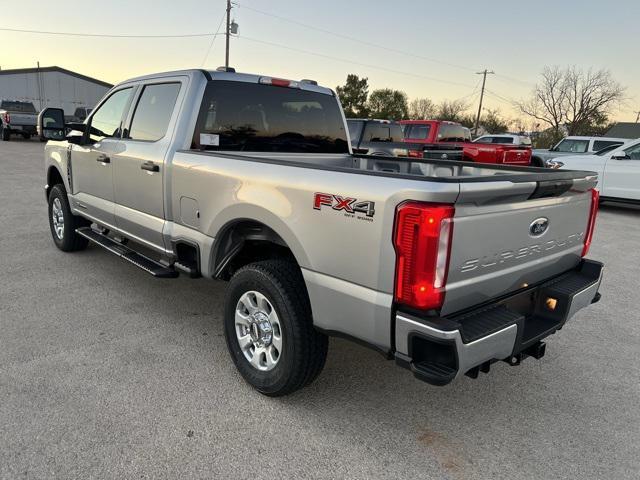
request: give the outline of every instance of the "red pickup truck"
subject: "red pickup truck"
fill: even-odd
[[[404,142],[429,144],[442,143],[456,144],[463,147],[463,160],[481,163],[521,165],[531,165],[532,147],[520,145],[476,143],[471,141],[470,130],[455,122],[431,120],[404,120],[399,122],[404,128]]]

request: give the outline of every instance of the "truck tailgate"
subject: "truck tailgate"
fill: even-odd
[[[590,183],[586,181],[562,193],[550,193],[544,198],[531,198],[528,184],[515,185],[499,193],[501,187],[488,188],[486,192],[472,187],[467,193],[463,190],[456,206],[445,299],[441,314],[446,315],[464,309],[542,281],[575,267],[580,261],[590,213],[591,200]]]
[[[37,122],[37,114],[31,114],[15,112],[9,112],[10,118],[10,124],[17,126],[35,126]]]

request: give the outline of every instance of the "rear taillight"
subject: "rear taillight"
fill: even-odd
[[[452,235],[454,208],[450,205],[415,202],[407,202],[398,206],[396,213],[394,244],[396,255],[395,301],[417,309],[439,309],[444,302],[445,288],[449,259],[450,245]]]
[[[408,150],[408,157],[415,158],[423,158],[423,152],[420,150]]]
[[[587,255],[590,248],[593,236],[597,214],[599,206],[599,191],[594,188],[591,191],[591,204],[588,222],[587,227],[585,233],[583,250],[581,255],[584,257]]]
[[[3,122],[7,124],[11,123],[10,122],[10,114],[6,112],[3,115]]]

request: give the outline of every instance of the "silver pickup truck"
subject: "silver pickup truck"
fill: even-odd
[[[40,114],[38,128],[50,140],[45,147],[46,198],[53,243],[64,252],[82,250],[91,241],[156,277],[173,278],[180,275],[228,280],[223,326],[230,355],[245,380],[265,395],[286,395],[312,382],[325,364],[329,335],[346,337],[376,349],[430,384],[443,385],[464,374],[474,378],[501,359],[514,366],[527,357],[541,358],[545,352],[544,338],[562,328],[577,311],[598,300],[603,265],[584,258],[591,242],[598,205],[595,173],[406,158],[389,158],[352,154],[342,108],[334,92],[309,80],[293,81],[220,69],[179,71],[131,79],[114,87],[81,124],[65,125],[62,110],[47,109]]]

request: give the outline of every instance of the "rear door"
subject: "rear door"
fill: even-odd
[[[91,128],[86,145],[72,145],[71,158],[72,177],[74,198],[77,207],[84,211],[86,215],[99,223],[111,227],[115,226],[113,179],[113,160],[121,149],[121,129],[124,118],[129,107],[134,89],[130,86],[115,91],[101,103],[89,120]]]
[[[602,195],[604,196],[636,200],[640,200],[640,142],[626,149],[625,152],[628,158],[624,159],[619,159],[609,158],[606,163],[604,170],[604,178],[602,184]]]
[[[116,225],[126,236],[159,250],[164,251],[163,231],[165,220],[164,189],[165,163],[178,114],[178,108],[185,91],[186,77],[172,77],[159,79],[143,84],[139,87],[123,132],[122,147],[114,159],[114,188]]]

